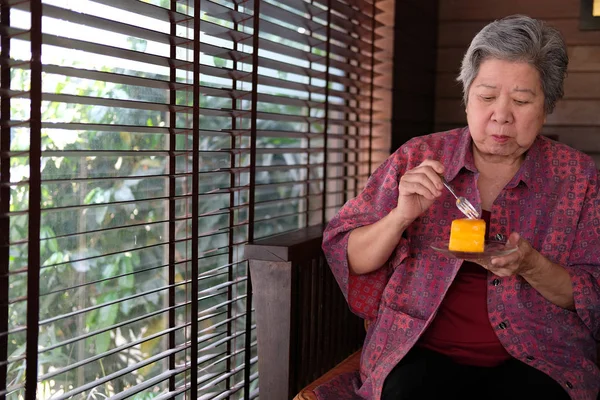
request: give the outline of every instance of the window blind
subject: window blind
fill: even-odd
[[[372,168],[375,148],[375,104],[378,28],[376,3],[365,0],[146,0],[1,0],[0,303],[0,397],[21,398],[249,399],[258,397],[257,347],[252,294],[243,247],[248,241],[323,222],[361,189]]]

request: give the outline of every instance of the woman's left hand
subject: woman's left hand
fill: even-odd
[[[541,254],[531,246],[528,241],[524,239],[517,233],[513,231],[508,239],[508,244],[518,247],[516,251],[504,256],[494,256],[484,264],[480,262],[475,261],[494,274],[500,277],[506,277],[516,275],[524,276],[532,273],[536,264],[536,260]]]
[[[568,271],[562,266],[551,261],[532,247],[528,241],[524,239],[514,231],[508,238],[508,243],[517,246],[517,250],[505,256],[492,257],[484,262],[476,260],[471,260],[481,265],[498,277],[507,277],[519,275],[529,283],[532,287],[553,304],[568,310],[574,311],[575,307],[571,277]]]

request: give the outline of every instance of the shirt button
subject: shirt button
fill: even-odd
[[[535,360],[535,357],[534,357],[530,355],[525,358],[529,361],[531,361]]]
[[[571,382],[567,381],[565,384],[567,388],[571,389],[573,388],[573,384]]]
[[[496,239],[496,240],[500,241],[504,240],[504,236],[502,234],[498,233],[498,235],[497,233],[495,237]]]
[[[504,322],[501,322],[498,326],[499,329],[503,330],[507,328],[507,323],[503,321]]]
[[[495,286],[499,286],[501,282],[500,281],[499,279],[494,279],[492,282],[493,285]]]

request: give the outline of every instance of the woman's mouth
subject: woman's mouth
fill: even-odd
[[[492,135],[493,140],[499,143],[504,143],[508,141],[510,137],[509,136],[499,135]]]

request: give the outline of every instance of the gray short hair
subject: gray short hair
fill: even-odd
[[[566,45],[562,36],[558,30],[547,25],[542,21],[521,15],[513,15],[493,22],[484,27],[474,38],[462,61],[460,74],[457,79],[463,86],[463,100],[466,106],[470,86],[477,75],[481,64],[485,60],[491,58],[502,60],[527,62],[538,70],[541,78],[541,84],[545,98],[545,111],[548,115],[553,111],[556,103],[564,94],[563,84],[567,69],[568,59]]]

